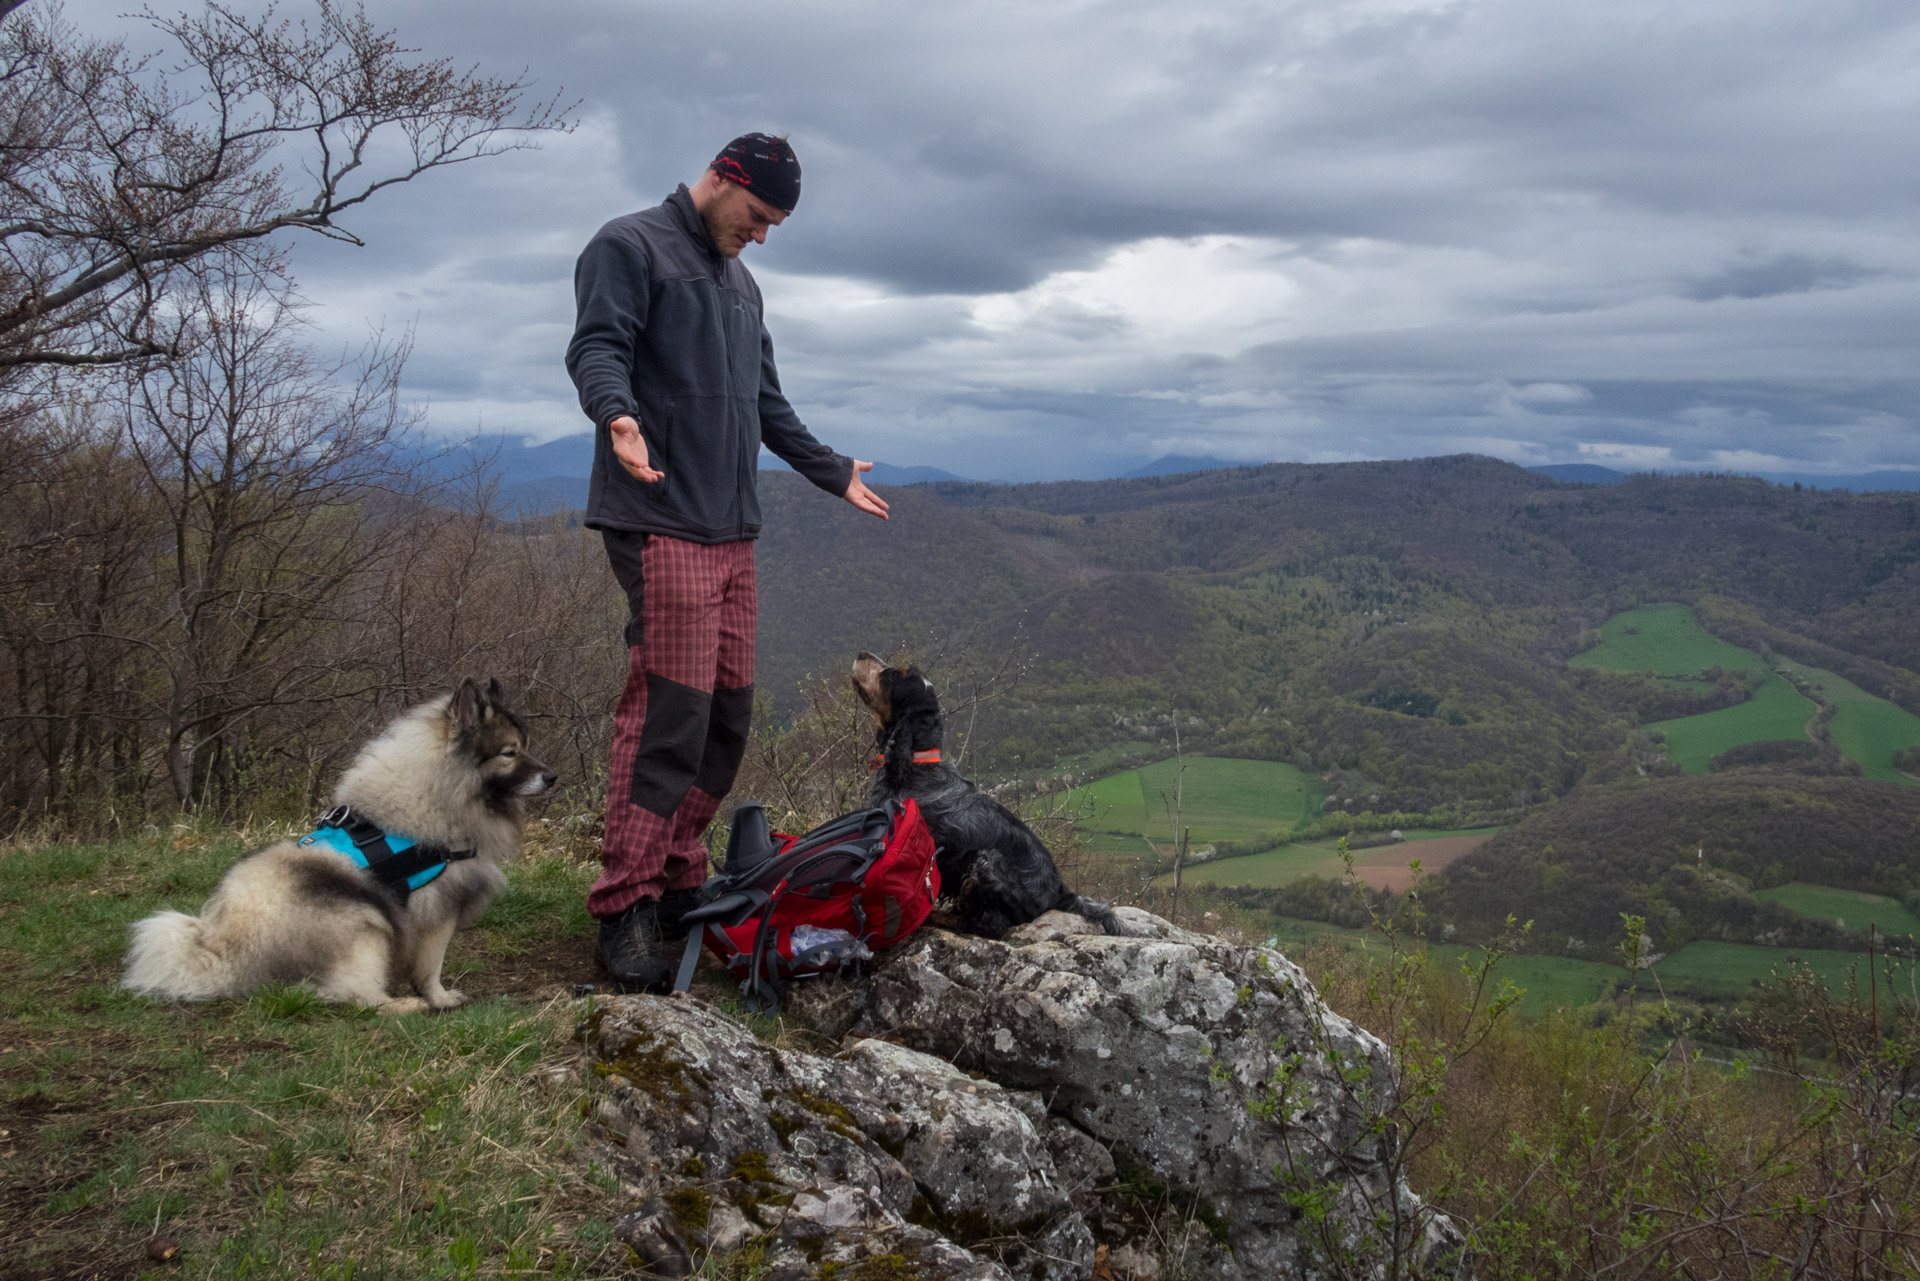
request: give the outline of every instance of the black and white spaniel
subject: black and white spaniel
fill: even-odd
[[[1035,833],[1004,805],[979,790],[942,759],[943,723],[936,691],[916,667],[894,668],[863,651],[853,665],[852,684],[877,721],[872,804],[914,798],[936,842],[944,897],[950,898],[961,930],[994,939],[1052,909],[1082,915],[1113,936],[1129,934],[1107,903],[1082,898],[1065,887],[1051,855]]]

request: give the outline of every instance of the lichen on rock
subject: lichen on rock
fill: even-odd
[[[616,1233],[653,1272],[682,1274],[706,1254],[752,1246],[769,1281],[894,1271],[903,1276],[1073,1281],[1093,1276],[1097,1246],[1115,1278],[1184,1273],[1224,1279],[1322,1275],[1330,1240],[1349,1263],[1399,1246],[1423,1275],[1458,1268],[1459,1234],[1396,1180],[1391,1129],[1376,1123],[1391,1103],[1392,1073],[1385,1045],[1325,1007],[1302,971],[1278,953],[1181,931],[1141,911],[1120,909],[1136,938],[1106,937],[1079,918],[1053,913],[997,942],[926,929],[882,959],[865,978],[798,987],[792,1002],[839,1051],[829,1056],[767,1046],[723,1013],[691,998],[624,997],[605,1004],[582,1030],[598,1081],[606,1160],[636,1194]],[[1379,1242],[1376,1211],[1387,1205],[1405,1222],[1405,1242]]]

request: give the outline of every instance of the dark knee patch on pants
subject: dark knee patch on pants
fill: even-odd
[[[670,818],[699,773],[706,744],[712,695],[653,673],[647,673],[647,709],[633,766],[628,796],[635,805],[662,818]]]
[[[704,752],[694,784],[714,797],[724,796],[731,787],[743,760],[751,722],[754,686],[716,689],[711,696],[711,707]]]

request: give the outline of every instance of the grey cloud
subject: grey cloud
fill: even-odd
[[[497,284],[550,284],[553,280],[569,278],[575,255],[563,253],[511,253],[480,258],[466,264],[462,271],[463,278],[479,282]]]
[[[1304,0],[1263,5],[1122,0],[1076,6],[749,5],[735,0],[581,0],[561,7],[385,0],[376,16],[413,45],[502,71],[519,68],[586,101],[581,134],[390,192],[353,218],[369,249],[303,243],[295,262],[331,333],[359,333],[369,318],[418,326],[412,388],[438,402],[448,430],[481,414],[546,435],[583,426],[558,360],[570,318],[571,257],[598,224],[694,178],[722,141],[748,127],[791,132],[807,174],[802,206],[749,260],[767,287],[787,388],[835,447],[980,476],[983,441],[1006,474],[1060,475],[1180,439],[1183,452],[1245,457],[1405,456],[1477,441],[1540,461],[1573,459],[1584,442],[1670,447],[1689,459],[1736,447],[1849,467],[1920,462],[1911,336],[1920,324],[1920,167],[1912,163],[1911,122],[1920,103],[1920,13],[1903,0],[1702,0],[1676,7],[1665,0],[1463,0],[1424,7]],[[1232,314],[1208,351],[1145,342],[1112,315],[1069,299],[1028,327],[1033,355],[973,341],[970,302],[1101,262],[1144,238],[1259,237],[1328,285],[1308,297],[1305,336],[1279,340]],[[812,312],[771,286],[782,279],[864,281],[891,305]],[[1503,400],[1487,386],[1583,386],[1588,401]],[[118,3],[67,0],[75,20],[113,26]],[[1409,263],[1368,275],[1357,245]],[[1362,286],[1387,297],[1346,310]]]
[[[1840,257],[1817,259],[1804,254],[1786,253],[1765,261],[1738,264],[1690,283],[1683,292],[1686,297],[1705,302],[1728,298],[1754,299],[1824,288],[1843,288],[1877,273]]]

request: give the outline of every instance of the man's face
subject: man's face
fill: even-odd
[[[720,181],[719,190],[702,212],[703,219],[716,248],[728,258],[737,257],[749,242],[764,244],[768,228],[782,223],[788,215],[754,196],[745,189],[732,182]]]

